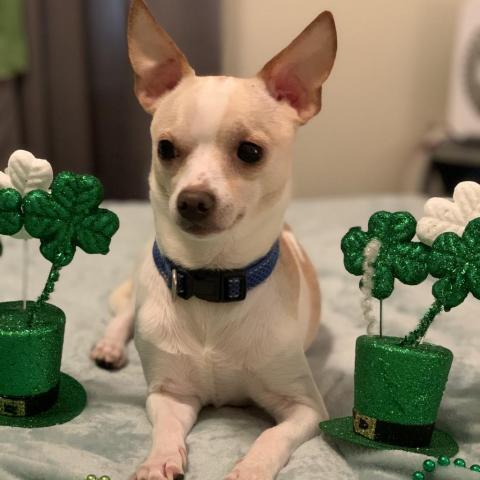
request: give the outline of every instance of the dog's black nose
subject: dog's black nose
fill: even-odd
[[[187,220],[194,222],[202,221],[210,215],[214,209],[216,203],[215,196],[211,193],[207,191],[190,189],[191,190],[183,190],[179,195],[177,201],[177,208],[180,215]]]

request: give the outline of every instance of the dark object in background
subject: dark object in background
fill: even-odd
[[[128,62],[126,40],[126,22],[129,0],[25,0],[30,63],[29,68],[21,82],[18,97],[21,134],[17,147],[32,151],[36,157],[49,159],[56,170],[72,170],[95,174],[103,181],[106,198],[127,199],[145,199],[148,192],[147,176],[151,160],[150,119],[138,105],[133,92],[133,75]],[[198,75],[219,74],[221,69],[220,31],[220,0],[202,0],[202,6],[192,14],[192,0],[146,0],[160,22],[186,54]],[[5,168],[8,158],[0,158],[0,169]]]
[[[439,144],[431,154],[430,161],[430,170],[427,176],[427,183],[433,174],[439,175],[444,188],[445,194],[451,196],[457,183],[468,180],[474,181],[480,183],[480,138],[470,138],[463,140],[457,140],[449,139]],[[428,184],[426,189],[428,192]]]
[[[469,180],[480,182],[480,29],[480,0],[470,0],[464,2],[460,9],[455,43],[453,51],[447,114],[446,129],[449,136],[433,147],[429,156],[430,160],[429,169],[425,184],[427,193],[432,183],[432,177],[436,174],[441,180],[445,194],[451,195],[456,184],[462,181]]]
[[[108,198],[146,198],[148,193],[147,178],[151,159],[150,118],[139,106],[133,92],[133,73],[128,62],[126,34],[126,21],[129,2],[125,0],[84,0],[86,11],[87,54],[90,94],[91,128],[94,160],[94,174],[101,178]],[[202,8],[197,8],[193,16],[191,0],[147,0],[150,8],[164,28],[175,38],[178,46],[186,53],[198,75],[219,74],[221,66],[220,33],[220,0],[202,0]]]

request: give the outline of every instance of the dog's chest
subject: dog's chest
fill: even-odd
[[[196,336],[199,347],[198,353],[192,356],[193,368],[197,370],[199,375],[204,375],[204,386],[209,385],[209,390],[215,398],[214,403],[230,403],[235,402],[242,403],[247,396],[249,389],[255,380],[256,370],[268,355],[268,344],[274,341],[274,335],[270,330],[271,324],[267,322],[264,313],[257,306],[254,298],[250,298],[248,303],[242,303],[234,305],[211,305],[203,303],[192,308],[196,313],[187,315],[191,328],[191,333]]]
[[[278,279],[284,277],[278,268],[265,282],[250,291],[244,301],[228,303],[212,303],[194,298],[187,300],[179,298],[173,301],[171,293],[150,259],[140,272],[140,280],[136,295],[138,308],[135,331],[135,343],[141,359],[147,382],[151,391],[161,389],[182,395],[199,396],[204,404],[243,404],[260,385],[261,371],[268,371],[270,375],[283,374],[275,371],[279,358],[302,343],[303,328],[291,320],[293,312],[288,312],[293,304],[289,299],[288,291]]]
[[[216,406],[227,404],[241,404],[245,403],[248,397],[248,389],[247,372],[241,362],[233,362],[231,357],[227,355],[221,350],[206,346],[200,355],[192,355],[185,361],[190,362],[190,379],[189,377],[190,386],[194,388],[196,394],[201,396],[205,404],[211,403]]]
[[[227,305],[212,304],[199,300],[192,299],[185,301],[177,299],[175,307],[160,310],[147,300],[139,313],[135,335],[135,339],[149,387],[153,389],[161,388],[177,394],[200,396],[204,404],[244,404],[249,397],[249,387],[252,381],[253,367],[257,362],[256,352],[265,351],[260,345],[264,340],[262,328],[258,328],[258,319],[252,317],[253,313],[247,304]],[[156,316],[156,322],[152,322],[152,314]]]

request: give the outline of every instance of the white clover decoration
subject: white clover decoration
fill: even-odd
[[[10,178],[6,173],[0,171],[0,187],[1,189],[6,188],[13,188]]]
[[[32,190],[39,189],[48,191],[53,179],[53,172],[50,163],[46,160],[36,158],[32,153],[24,150],[17,150],[9,157],[8,166],[4,172],[0,172],[0,188],[15,188],[23,197]],[[27,239],[32,238],[23,227],[14,237],[18,239]]]
[[[424,216],[417,222],[417,234],[421,241],[428,245],[432,245],[435,239],[441,234],[447,232],[453,232],[462,237],[465,228],[470,221],[476,218],[480,217],[480,184],[470,181],[460,182],[455,188],[453,195],[453,201],[443,198],[434,197],[430,199],[425,203],[424,210]]]

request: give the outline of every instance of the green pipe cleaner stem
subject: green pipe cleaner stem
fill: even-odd
[[[428,311],[424,315],[417,326],[415,330],[412,331],[406,336],[404,338],[401,345],[404,346],[414,346],[418,345],[421,339],[425,336],[428,329],[437,315],[442,311],[443,307],[442,303],[437,299],[430,307]]]
[[[59,278],[61,266],[57,265],[53,263],[48,276],[47,281],[43,290],[41,294],[38,298],[36,302],[36,306],[40,306],[49,300],[50,294],[54,291],[55,285]]]

